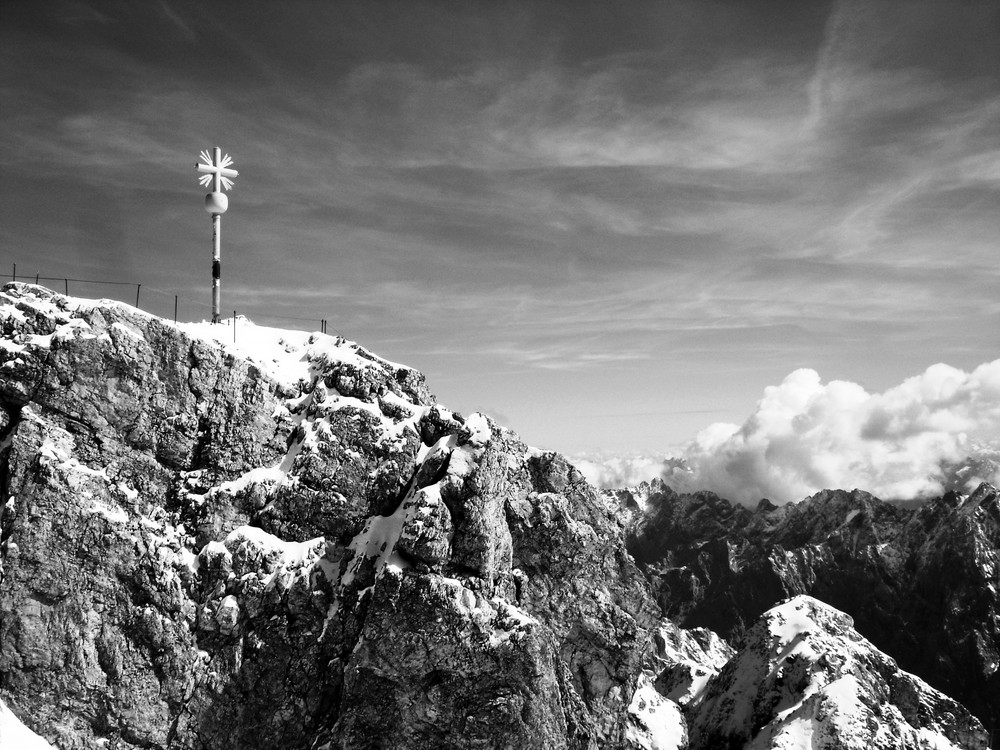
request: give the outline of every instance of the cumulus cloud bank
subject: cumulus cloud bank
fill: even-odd
[[[984,480],[996,483],[1000,478],[996,462],[980,461],[967,468],[969,456],[1000,448],[1000,359],[978,366],[971,374],[944,364],[933,365],[923,373],[881,393],[869,393],[858,384],[842,381],[822,382],[818,373],[810,369],[795,370],[780,385],[767,388],[754,413],[741,425],[715,424],[702,431],[682,452],[688,470],[664,472],[664,479],[678,490],[710,489],[732,500],[753,505],[765,496],[776,502],[796,501],[823,488],[862,488],[884,499],[905,499],[933,496],[950,489],[966,489]]]

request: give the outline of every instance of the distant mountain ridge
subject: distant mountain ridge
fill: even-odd
[[[807,736],[886,750],[932,744],[940,750],[986,747],[987,734],[964,706],[901,669],[854,630],[849,617],[798,591],[795,576],[826,582],[830,559],[862,586],[898,537],[929,553],[929,533],[950,553],[932,564],[965,577],[963,605],[988,609],[992,600],[973,589],[991,576],[979,547],[991,544],[996,492],[952,500],[936,514],[909,513],[854,493],[830,493],[801,507],[741,509],[706,493],[680,497],[659,484],[637,493],[599,494],[563,456],[529,446],[482,414],[459,415],[436,403],[421,374],[338,337],[241,325],[236,345],[227,326],[170,323],[122,304],[66,297],[36,286],[14,283],[0,292],[0,747],[17,741],[69,750],[437,749],[707,750],[719,747],[785,748]],[[956,643],[993,645],[975,610],[949,622]],[[693,623],[707,618],[731,643]],[[963,567],[969,558],[981,567],[978,577]],[[901,556],[890,573],[913,565]],[[753,544],[770,548],[761,563]]]
[[[883,502],[864,491],[825,490],[797,504],[776,506],[764,500],[754,511],[709,492],[678,494],[660,480],[613,494],[622,506],[633,510],[626,544],[649,580],[665,614],[684,627],[706,627],[737,643],[765,610],[790,596],[811,595],[851,616],[859,632],[913,673],[967,705],[989,725],[996,727],[1000,714],[1000,512],[997,488],[984,483],[968,496],[950,493],[910,509]]]

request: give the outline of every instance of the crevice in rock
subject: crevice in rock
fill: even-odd
[[[480,570],[471,566],[449,560],[447,565],[448,571],[454,578],[483,579],[483,572]]]
[[[427,564],[419,558],[412,554],[406,550],[396,546],[393,551],[407,563],[411,566],[418,569],[427,570],[428,568]]]
[[[395,495],[385,501],[380,510],[380,516],[392,516],[410,494],[418,490],[438,483],[446,476],[451,458],[450,452],[443,456],[439,464],[435,467],[429,463],[431,456],[416,467],[410,478]]]
[[[11,502],[12,497],[10,487],[10,465],[11,441],[14,433],[22,420],[21,406],[4,404],[1,407],[6,418],[3,428],[0,432],[0,583],[5,575],[2,560],[6,557],[8,549],[7,541],[13,531],[13,520],[16,515],[16,509]]]
[[[7,419],[0,434],[0,545],[4,545],[11,533],[12,527],[13,509],[7,509],[11,498],[10,487],[10,440],[21,421],[21,406],[2,404],[0,408],[2,408]],[[6,554],[6,545],[0,548],[0,554]]]
[[[172,718],[167,732],[166,747],[169,748],[173,746],[173,743],[177,736],[181,718],[188,712],[188,706],[191,700],[193,693],[181,702],[178,709]]]
[[[205,464],[207,455],[212,443],[211,422],[206,416],[199,415],[198,425],[195,442],[191,452],[190,470],[197,470],[203,468]]]
[[[421,480],[420,485],[416,488],[419,489],[428,486],[432,486],[444,479],[447,474],[453,453],[449,451],[443,458],[438,466],[429,480]],[[415,476],[419,476],[421,472],[419,470]],[[422,468],[428,464],[424,463],[421,467]]]

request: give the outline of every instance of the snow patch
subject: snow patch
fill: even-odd
[[[227,492],[235,495],[244,490],[249,486],[256,483],[260,484],[273,483],[278,484],[288,476],[280,465],[275,467],[257,467],[235,479],[221,483],[212,489],[218,492]]]
[[[1,348],[16,355],[24,352],[25,346],[16,342],[11,339],[4,338],[0,338],[0,348]],[[13,362],[23,363],[22,359],[18,358]],[[11,363],[4,363],[6,365]]]
[[[386,568],[395,573],[400,573],[404,570],[410,569],[413,566],[401,556],[399,552],[394,550],[390,555],[386,563]]]
[[[115,485],[129,501],[135,501],[139,495],[138,491],[133,488],[125,482],[120,482]]]
[[[218,325],[207,322],[177,324],[179,328],[192,337],[217,343],[234,356],[251,360],[276,381],[287,386],[295,386],[299,381],[310,382],[315,372],[336,363],[343,363],[359,369],[377,367],[395,370],[407,368],[374,355],[353,341],[317,332],[303,332],[257,325],[245,318],[238,316],[235,320],[231,318]],[[234,324],[236,328],[234,342]]]
[[[304,566],[313,563],[315,558],[321,555],[325,546],[325,537],[317,537],[303,542],[285,541],[258,527],[244,525],[236,528],[228,534],[224,542],[225,548],[237,547],[241,542],[246,541],[261,549],[268,555],[276,558],[278,566],[287,568]]]
[[[786,721],[779,726],[766,745],[767,750],[812,750],[814,746],[815,722],[811,715],[798,715]],[[755,743],[752,747],[756,749],[759,743]],[[760,745],[762,750],[765,745]]]
[[[221,541],[214,540],[207,543],[202,549],[199,554],[213,557],[218,556],[228,557],[231,558],[231,554]]]
[[[643,750],[679,750],[687,746],[687,734],[686,723],[678,705],[657,693],[647,675],[642,673],[638,685],[628,710],[629,720],[626,729],[626,737],[634,746]]]
[[[20,720],[7,706],[4,701],[0,700],[0,748],[15,750],[57,750],[51,744],[24,725]]]
[[[351,563],[341,579],[341,587],[349,586],[366,559],[374,559],[376,575],[381,572],[393,551],[401,532],[409,510],[408,503],[403,502],[391,516],[375,516],[368,519],[362,530],[352,541],[349,548],[354,554]]]
[[[492,431],[489,419],[481,413],[476,412],[472,414],[465,422],[465,427],[470,431],[470,442],[474,445],[481,446],[486,444],[490,439],[492,435]]]
[[[114,523],[125,524],[128,520],[128,514],[122,507],[112,507],[95,499],[89,509],[91,513],[97,514]]]
[[[494,597],[491,601],[500,613],[507,618],[513,621],[517,628],[525,628],[539,624],[537,620],[525,611],[513,604],[499,597]]]
[[[104,469],[95,469],[80,463],[78,459],[71,456],[65,445],[52,439],[46,439],[39,448],[38,455],[44,464],[52,465],[64,471],[98,477],[110,482]]]
[[[478,459],[482,452],[481,448],[478,449],[470,445],[463,445],[455,448],[452,452],[447,474],[458,477],[466,477],[473,473]]]
[[[123,333],[133,339],[140,341],[145,341],[143,334],[139,331],[121,322],[115,322],[109,327],[112,329]]]
[[[812,630],[816,630],[816,625],[809,616],[808,605],[808,598],[800,596],[791,599],[771,609],[769,613],[769,630],[771,635],[778,640],[775,646],[776,650],[783,648],[793,647],[805,637]]]

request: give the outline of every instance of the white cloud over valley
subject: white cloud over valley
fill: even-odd
[[[688,472],[671,472],[665,479],[678,490],[710,489],[732,500],[753,504],[765,496],[777,502],[797,501],[823,488],[864,489],[884,499],[906,499],[936,495],[948,489],[969,489],[980,481],[1000,481],[996,466],[961,472],[961,466],[971,455],[1000,447],[1000,359],[966,372],[941,363],[881,393],[869,393],[857,383],[836,380],[824,383],[814,369],[798,369],[787,376],[780,385],[768,387],[756,408],[742,425],[714,424],[704,430],[682,450]]]
[[[856,383],[836,379],[825,383],[814,369],[797,369],[777,385],[766,388],[753,413],[740,425],[718,422],[707,427],[680,449],[656,455],[577,454],[570,459],[591,483],[602,488],[622,488],[661,477],[677,491],[711,490],[733,501],[755,506],[764,497],[779,503],[798,501],[822,489],[863,489],[885,500],[925,498],[950,490],[971,491],[982,481],[1000,483],[1000,359],[966,371],[941,363],[880,393],[870,393]]]

